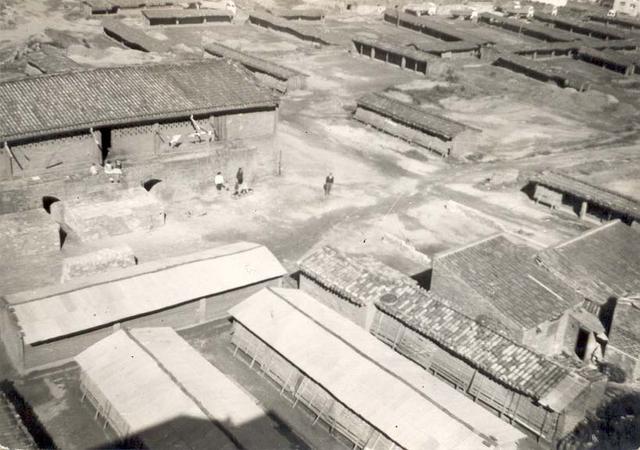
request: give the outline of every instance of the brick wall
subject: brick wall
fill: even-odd
[[[11,169],[15,178],[28,177],[45,173],[64,173],[75,170],[79,167],[88,167],[93,163],[99,163],[101,156],[92,136],[88,133],[73,136],[69,136],[52,139],[37,141],[25,144],[10,144],[11,151],[23,169],[21,169],[15,161],[10,162],[6,151],[2,149],[3,155],[0,159],[0,180],[6,180],[11,179]]]
[[[42,208],[20,212],[0,215],[0,258],[6,262],[14,255],[27,256],[60,251],[59,226]]]
[[[258,112],[246,113],[240,114],[226,115],[226,122],[225,127],[226,131],[225,135],[227,140],[246,139],[270,135],[274,133],[276,121],[276,115],[274,111],[260,111]]]
[[[566,350],[569,354],[573,353],[577,336],[577,329],[573,330],[572,326],[575,321],[567,314],[565,314],[557,320],[544,322],[533,328],[525,331],[523,337],[522,344],[527,346],[542,354],[549,355],[559,354],[562,350]]]
[[[73,278],[84,277],[101,273],[105,271],[120,268],[125,268],[136,264],[136,260],[131,248],[125,245],[113,248],[106,248],[76,256],[66,257],[63,261],[61,278],[60,282],[63,283]]]

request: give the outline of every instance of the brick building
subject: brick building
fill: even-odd
[[[590,361],[593,356],[602,357],[605,329],[596,315],[584,308],[585,297],[535,259],[534,249],[512,243],[503,235],[496,235],[462,247],[434,255],[431,290],[452,302],[452,306],[466,315],[484,323],[513,340],[544,354],[553,355],[562,353],[575,354],[582,360]]]
[[[483,321],[478,322],[458,311],[452,306],[460,300],[441,297],[420,288],[415,281],[379,262],[372,263],[370,258],[350,256],[327,247],[317,250],[301,261],[300,287],[328,306],[338,311],[354,322],[367,326],[371,333],[397,351],[509,422],[516,424],[541,439],[551,441],[567,433],[601,400],[604,390],[603,377],[590,367],[571,366],[543,355],[495,331]],[[370,325],[364,320],[373,315]]]
[[[190,115],[214,132],[216,140],[230,140],[269,136],[275,132],[277,116],[278,100],[271,92],[259,85],[249,72],[226,61],[205,61],[159,64],[91,69],[37,76],[0,83],[0,143],[4,148],[0,156],[0,180],[59,172],[70,172],[110,158],[129,160],[160,154],[170,147],[166,136],[184,135],[186,139],[196,131],[191,121]]]
[[[286,271],[268,249],[256,244],[241,242],[200,252],[142,264],[56,285],[6,296],[0,299],[0,336],[12,364],[21,373],[66,362],[94,343],[116,331],[121,327],[152,326],[170,326],[175,329],[182,329],[228,317],[228,309],[262,287],[279,284]]]

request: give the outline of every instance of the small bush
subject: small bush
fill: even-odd
[[[624,383],[626,380],[626,374],[624,370],[617,365],[612,363],[602,362],[599,366],[599,371],[607,376],[609,381],[617,383]]]

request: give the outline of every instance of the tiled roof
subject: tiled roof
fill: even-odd
[[[459,134],[472,128],[463,124],[444,117],[435,115],[427,112],[417,107],[403,103],[379,93],[370,93],[358,99],[357,102],[358,106],[378,113],[391,118],[405,124],[415,127],[430,134],[436,134],[450,140]]]
[[[412,291],[419,288],[417,282],[403,274],[371,257],[350,257],[328,246],[317,249],[299,262],[301,272],[312,278],[327,288],[334,291],[357,305],[369,305],[374,303],[383,295],[392,291],[397,292]]]
[[[616,307],[609,336],[609,345],[622,351],[633,357],[640,359],[640,300],[629,300],[625,299],[619,301]]]
[[[567,369],[495,332],[448,306],[446,300],[420,288],[413,279],[372,258],[349,256],[330,247],[324,247],[315,251],[300,262],[300,269],[305,274],[356,304],[370,304],[375,301],[377,307],[438,344],[450,352],[504,384],[538,400],[553,392],[556,386],[570,374]],[[380,300],[384,294],[389,294],[398,301],[388,302]]]
[[[444,300],[432,293],[417,292],[412,295],[400,295],[395,302],[378,301],[377,308],[394,317],[404,324],[437,343],[455,355],[506,385],[535,399],[540,399],[551,391],[559,383],[569,375],[569,371],[540,355],[481,325],[464,315],[447,306]]]
[[[542,79],[552,80],[562,87],[573,87],[579,90],[584,90],[584,86],[589,86],[590,81],[581,75],[556,67],[539,59],[535,60],[515,54],[510,54],[502,53],[493,64],[511,69],[516,68],[516,71],[528,74],[535,74],[534,78],[542,77]]]
[[[36,444],[33,440],[11,402],[4,393],[0,390],[0,449],[21,449],[25,450],[38,448]]]
[[[585,233],[552,249],[546,250],[540,253],[544,262],[568,278],[576,279],[579,283],[588,287],[588,281],[592,280],[601,292],[606,293],[606,297],[599,299],[603,302],[610,296],[621,296],[632,295],[640,291],[640,232],[619,221],[614,221]],[[554,254],[559,255],[563,258],[554,257]],[[576,267],[581,268],[578,274]]]
[[[258,107],[275,107],[277,100],[270,92],[259,86],[248,72],[225,61],[198,61],[172,64],[158,64],[104,68],[38,76],[0,83],[0,142],[86,129],[90,127],[113,126],[139,121],[154,121],[162,119]]]
[[[434,259],[434,274],[443,269],[455,276],[489,302],[499,311],[525,329],[529,329],[541,323],[561,316],[564,312],[581,303],[584,299],[560,279],[535,261],[532,250],[512,243],[502,235],[499,235],[459,249],[437,255]],[[448,293],[438,292],[446,297]]]
[[[171,9],[146,9],[141,12],[147,19],[166,19],[183,18],[206,17],[227,17],[230,19],[234,16],[230,11],[226,10],[206,9],[178,9],[175,8]]]
[[[606,189],[588,183],[561,173],[548,171],[540,173],[531,177],[530,182],[537,183],[559,191],[568,193],[585,200],[627,215],[636,220],[640,219],[640,201]]]

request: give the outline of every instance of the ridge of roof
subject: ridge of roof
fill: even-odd
[[[552,248],[559,249],[588,237],[592,235],[600,232],[605,229],[615,225],[622,222],[620,219],[615,219],[605,224],[586,231],[573,238],[556,245]]]

